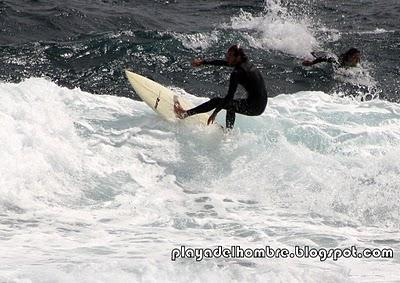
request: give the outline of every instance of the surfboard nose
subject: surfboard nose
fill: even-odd
[[[143,77],[129,70],[125,69],[125,73],[126,77],[130,80],[132,80],[136,82],[141,78],[143,78]]]

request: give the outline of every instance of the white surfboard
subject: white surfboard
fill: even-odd
[[[159,114],[164,118],[170,121],[174,121],[178,120],[175,115],[174,108],[174,101],[178,100],[181,106],[186,110],[194,107],[194,105],[187,99],[176,94],[171,90],[154,81],[130,71],[125,70],[126,75],[130,83],[136,92],[146,104],[148,104],[153,110]],[[189,122],[203,125],[207,125],[207,123],[209,116],[207,113],[201,113],[203,114],[194,115],[183,120]]]

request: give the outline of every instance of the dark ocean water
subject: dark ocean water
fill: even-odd
[[[191,68],[190,61],[195,57],[224,58],[225,50],[233,43],[241,43],[255,64],[262,70],[268,85],[269,96],[275,96],[282,93],[293,93],[303,90],[319,90],[329,93],[339,92],[348,95],[372,95],[396,102],[400,101],[399,92],[400,2],[396,0],[373,1],[351,0],[314,1],[310,0],[290,1],[194,1],[184,0],[158,1],[106,0],[98,1],[0,0],[0,81],[18,82],[25,78],[46,76],[60,85],[71,88],[78,87],[91,93],[135,97],[123,74],[125,67],[152,78],[164,84],[178,86],[195,95],[208,96],[224,95],[229,70],[210,69],[200,70]],[[301,67],[301,58],[311,50],[310,45],[314,49],[331,51],[338,54],[353,46],[362,50],[363,60],[361,71],[349,79],[326,66],[307,69]]]

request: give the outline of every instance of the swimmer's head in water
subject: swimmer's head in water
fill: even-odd
[[[350,49],[341,55],[340,58],[341,63],[343,66],[354,67],[359,63],[360,63],[361,56],[361,52],[358,49],[354,48],[350,48]]]
[[[242,62],[247,61],[247,55],[245,54],[243,49],[238,45],[232,45],[228,50],[226,56],[227,61],[230,66],[234,66],[241,63]]]

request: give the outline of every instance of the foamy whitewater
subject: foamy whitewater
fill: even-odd
[[[0,83],[0,216],[0,272],[0,281],[13,282],[159,282],[163,281],[186,282],[266,282],[322,281],[327,282],[385,282],[399,280],[400,174],[400,105],[378,100],[366,102],[331,96],[321,92],[303,92],[271,98],[266,113],[258,117],[237,116],[237,126],[231,134],[225,134],[216,127],[201,128],[164,121],[142,102],[119,97],[93,95],[80,90],[63,88],[44,78],[32,78],[18,84]],[[321,261],[317,259],[206,259],[200,262],[190,259],[171,260],[171,250],[182,245],[194,248],[239,245],[243,248],[261,248],[267,246],[292,249],[296,245],[324,248],[393,248],[394,259],[345,259]],[[190,97],[196,104],[203,100],[178,89],[181,94]],[[225,114],[221,113],[218,118],[223,124]]]
[[[255,16],[248,12],[241,11],[239,15],[231,18],[230,25],[225,24],[224,27],[242,31],[244,36],[252,47],[265,49],[278,50],[301,58],[308,55],[319,46],[318,42],[311,27],[310,21],[305,15],[301,18],[297,18],[289,14],[287,10],[280,5],[279,1],[265,1],[266,8],[262,14]]]

